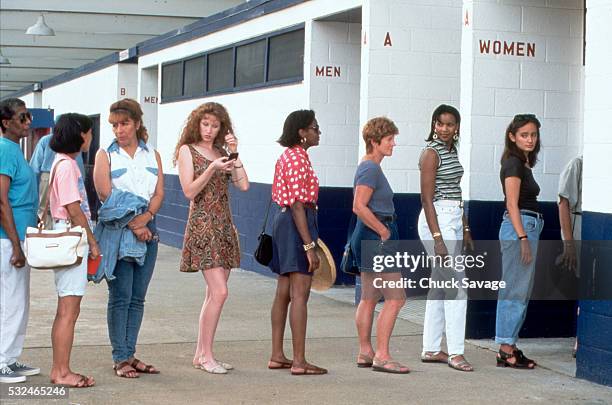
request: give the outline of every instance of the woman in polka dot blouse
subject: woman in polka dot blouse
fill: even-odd
[[[314,248],[318,237],[317,212],[317,203],[319,187],[318,179],[310,162],[307,151],[310,147],[319,145],[320,131],[313,110],[301,110],[293,112],[286,118],[282,134],[278,142],[286,149],[276,162],[272,192],[272,199],[281,209],[274,221],[272,234],[273,242],[273,257],[269,266],[278,276],[277,289],[271,313],[272,327],[272,354],[268,365],[270,369],[291,369],[291,373],[295,375],[326,374],[327,370],[308,363],[305,358],[305,343],[307,319],[307,308],[313,271],[319,266],[319,260]],[[293,360],[289,360],[284,354],[283,345],[284,331],[288,311],[293,343]]]

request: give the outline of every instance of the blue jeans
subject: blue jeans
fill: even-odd
[[[520,242],[507,213],[504,214],[499,233],[502,257],[502,280],[506,282],[506,289],[499,289],[496,318],[496,336],[495,340],[497,344],[503,344],[514,345],[518,339],[518,335],[525,319],[527,306],[532,292],[539,237],[544,225],[543,219],[522,214],[526,210],[521,210],[521,220],[530,244],[533,260],[527,265],[522,265],[521,260]]]
[[[107,312],[108,331],[112,347],[112,355],[115,363],[122,362],[134,356],[138,336],[142,321],[144,310],[144,304],[148,286],[152,276],[156,261],[158,249],[158,241],[147,242],[147,251],[143,265],[139,265],[135,262],[122,260],[118,261],[114,271],[115,279],[108,281],[109,297]]]

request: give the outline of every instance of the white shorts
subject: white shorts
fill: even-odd
[[[88,247],[84,253],[83,259],[80,264],[68,267],[63,267],[60,269],[54,269],[55,277],[56,290],[59,297],[72,296],[84,296],[87,285],[87,267]],[[65,220],[56,220],[54,223],[54,229],[66,230],[68,226]]]

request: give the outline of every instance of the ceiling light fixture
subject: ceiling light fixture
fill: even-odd
[[[28,28],[25,33],[28,35],[43,36],[55,36],[55,31],[45,23],[44,16],[41,14],[38,18],[37,22],[33,25]]]

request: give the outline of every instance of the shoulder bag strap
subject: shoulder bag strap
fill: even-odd
[[[272,201],[271,197],[267,208],[265,217],[264,222],[263,224],[261,233],[265,233],[268,217],[272,202]]]
[[[55,171],[58,165],[63,161],[68,159],[60,159],[55,165],[52,170],[49,182],[49,190],[45,197],[45,207],[42,218],[41,217],[38,226],[39,230],[42,230],[46,221],[48,213],[50,209],[50,195],[52,191],[53,183],[55,175]]]

